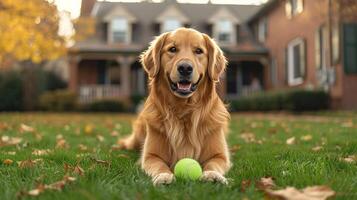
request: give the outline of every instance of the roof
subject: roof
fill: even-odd
[[[238,45],[231,46],[222,48],[226,51],[231,53],[248,52],[267,52],[266,48],[259,43],[255,41],[248,27],[245,26],[245,22],[253,16],[258,11],[261,6],[253,5],[245,5],[209,4],[190,4],[178,3],[174,1],[166,1],[162,3],[142,2],[137,3],[121,2],[110,2],[102,1],[96,3],[92,11],[92,16],[94,16],[99,24],[97,24],[97,35],[86,41],[76,43],[72,49],[76,52],[80,51],[99,52],[140,52],[145,49],[150,41],[158,34],[157,23],[156,19],[168,8],[176,7],[183,15],[188,18],[190,27],[199,30],[199,31],[209,33],[208,29],[210,16],[213,16],[221,10],[229,11],[229,15],[233,15],[240,22],[240,26],[246,28],[239,28]],[[106,27],[104,24],[106,15],[119,7],[125,10],[129,14],[134,16],[136,20],[133,30],[133,44],[129,45],[110,45],[105,40],[106,31],[100,30]]]
[[[247,23],[251,23],[256,20],[265,15],[279,3],[279,0],[270,0],[262,6],[261,7],[258,11],[247,20]]]

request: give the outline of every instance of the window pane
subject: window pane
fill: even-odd
[[[222,20],[218,22],[218,28],[220,32],[230,33],[232,30],[232,23],[228,20]]]
[[[123,18],[117,18],[113,20],[112,23],[112,30],[115,31],[126,31],[128,27],[127,20]]]
[[[219,33],[218,40],[221,41],[227,42],[230,41],[230,34],[226,33]]]
[[[293,65],[294,75],[293,77],[296,78],[300,78],[302,76],[301,69],[302,68],[301,65],[301,55],[300,51],[301,45],[297,45],[293,47],[293,59],[294,67]]]
[[[163,32],[166,32],[176,30],[176,29],[181,27],[182,26],[180,22],[178,20],[174,19],[168,19],[164,21],[163,26]]]
[[[113,32],[113,41],[116,42],[126,42],[126,32],[115,31],[117,32]]]

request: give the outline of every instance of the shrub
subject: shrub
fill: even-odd
[[[126,111],[126,107],[124,103],[118,100],[113,100],[107,99],[105,100],[100,100],[84,105],[84,108],[82,108],[86,111],[101,112],[122,112]]]
[[[68,90],[54,90],[56,91],[51,91],[45,92],[40,96],[40,100],[39,100],[41,108],[50,111],[70,111],[75,109],[76,107],[76,100],[77,102],[76,94]]]
[[[318,110],[327,109],[329,105],[329,96],[326,92],[319,90],[312,91],[308,90],[295,90],[276,92],[270,92],[258,94],[253,96],[245,97],[239,98],[241,99],[231,101],[231,107],[232,111],[274,111],[285,110],[297,112],[300,111],[314,111]]]
[[[23,95],[22,82],[23,82],[19,73],[15,72],[7,72],[0,74],[0,111],[18,111],[23,110]]]

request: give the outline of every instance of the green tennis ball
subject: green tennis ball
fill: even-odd
[[[174,168],[174,173],[177,178],[188,180],[197,180],[201,177],[202,173],[202,169],[200,165],[196,160],[188,158],[184,158],[184,159],[179,160],[176,164]]]

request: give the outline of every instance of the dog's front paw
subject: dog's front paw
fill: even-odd
[[[215,182],[219,182],[223,184],[227,185],[228,183],[227,179],[221,174],[219,172],[213,171],[204,171],[202,177],[201,175],[201,180],[204,181]]]
[[[159,174],[154,177],[153,178],[153,183],[155,186],[165,184],[171,184],[174,180],[174,175],[171,173],[161,173]]]

